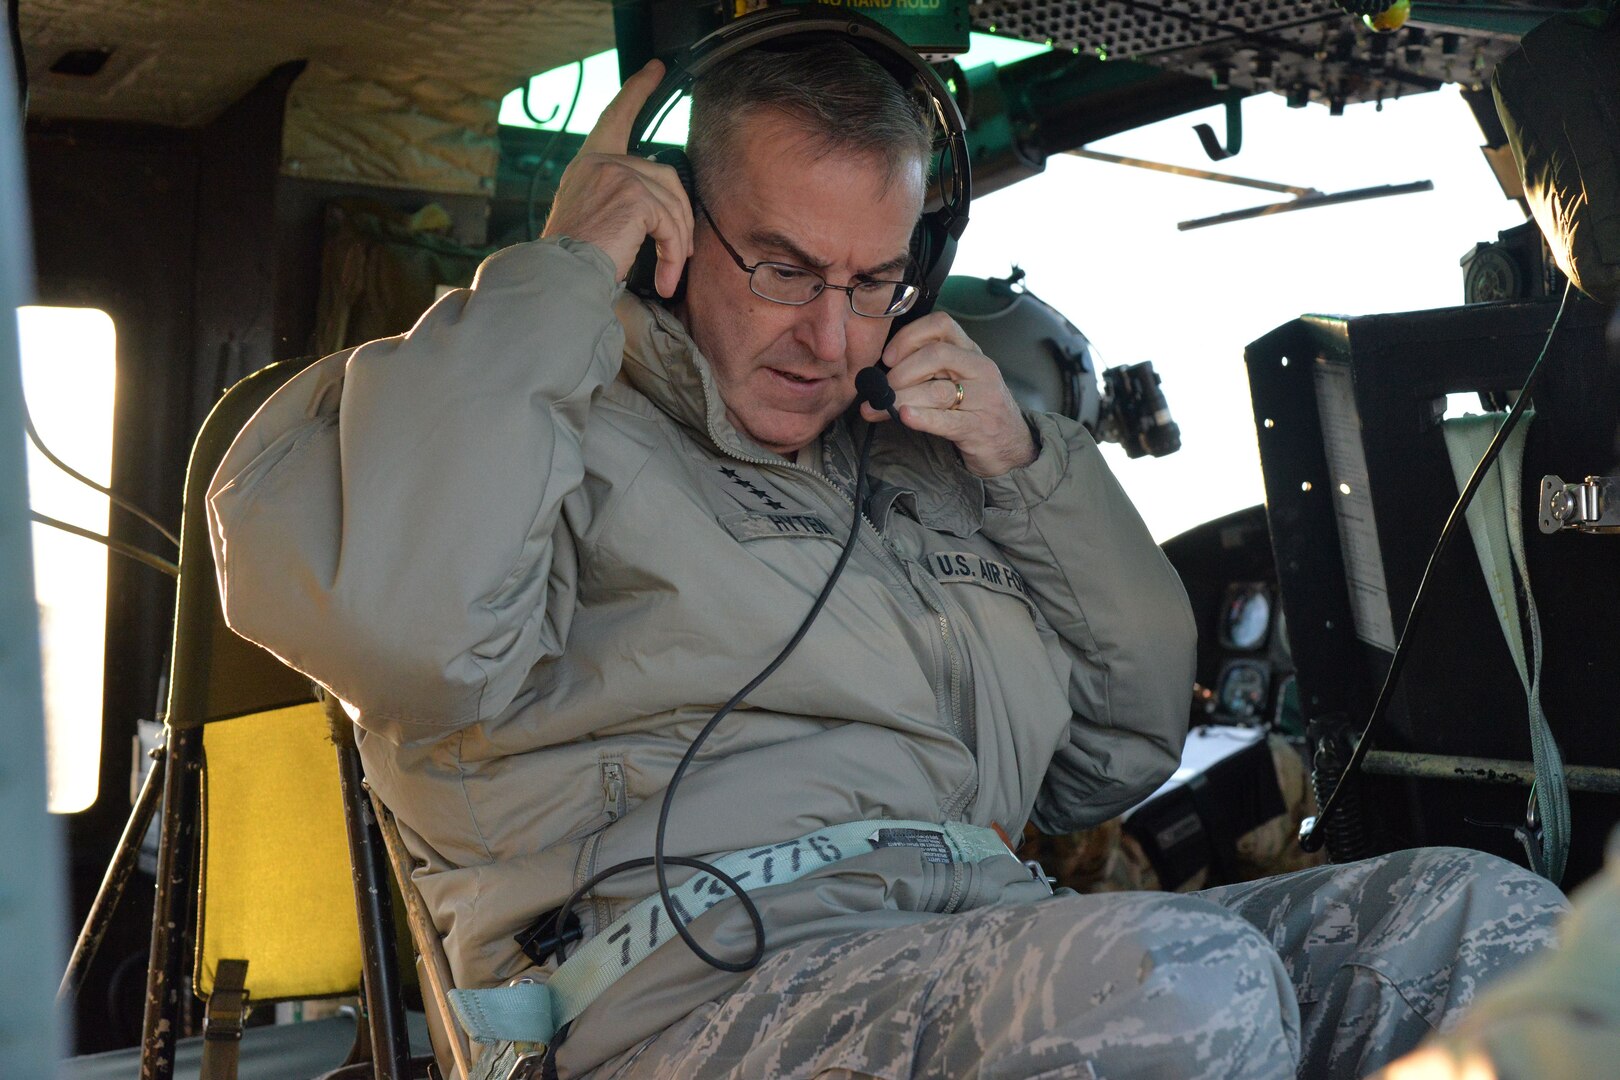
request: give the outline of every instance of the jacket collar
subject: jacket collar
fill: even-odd
[[[715,445],[722,451],[751,460],[779,458],[737,430],[728,419],[709,364],[678,319],[662,305],[648,303],[626,291],[614,308],[626,337],[620,377],[672,419],[692,431],[701,442]],[[873,493],[883,504],[882,517],[892,505],[907,505],[922,524],[962,537],[978,531],[984,505],[984,483],[966,470],[955,450],[947,441],[889,423],[880,426],[874,437],[870,469],[879,489]],[[829,475],[839,468],[853,482],[856,445],[853,432],[864,436],[865,423],[853,408],[823,433],[822,456]]]
[[[625,342],[621,377],[668,416],[693,431],[706,443],[717,442],[721,450],[747,458],[776,457],[736,430],[727,417],[708,361],[698,350],[680,321],[661,305],[649,303],[626,291],[615,304],[615,312],[623,329]]]

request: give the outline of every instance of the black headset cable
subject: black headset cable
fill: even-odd
[[[22,403],[26,435],[35,447],[50,463],[75,480],[91,488],[108,499],[114,505],[132,514],[153,528],[178,548],[180,544],[179,538],[152,515],[134,503],[77,471],[52,452],[41,439],[33,422],[25,399]]]

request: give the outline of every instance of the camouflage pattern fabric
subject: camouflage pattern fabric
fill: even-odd
[[[1455,1028],[1427,1040],[1423,1048],[1381,1071],[1375,1080],[1466,1080],[1471,1077],[1490,1077],[1499,1080],[1583,1080],[1616,1075],[1620,1056],[1620,828],[1611,832],[1604,871],[1573,894],[1573,908],[1559,925],[1559,948],[1525,965],[1513,977],[1493,986]]]
[[[894,929],[831,938],[776,953],[733,994],[698,1009],[645,1044],[591,1072],[592,1080],[648,1080],[665,1077],[1025,1078],[1312,1078],[1359,1078],[1409,1049],[1431,1030],[1449,1028],[1483,987],[1552,942],[1552,924],[1568,905],[1554,885],[1502,860],[1462,849],[1431,847],[1187,895],[1115,893],[1084,897],[1065,892],[1035,905],[995,906]],[[504,1078],[510,1050],[492,1056],[474,1074]]]
[[[1408,1050],[1429,1032],[1450,1030],[1485,987],[1556,942],[1556,924],[1570,906],[1561,891],[1543,877],[1493,856],[1460,848],[1419,848],[1350,864],[1324,866],[1274,878],[1217,888],[1199,894],[1252,921],[1277,949],[1293,983],[1301,1015],[1300,1077],[1362,1077]]]

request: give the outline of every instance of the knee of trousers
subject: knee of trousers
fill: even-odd
[[[1557,923],[1569,904],[1557,885],[1507,860],[1465,848],[1427,847],[1397,852],[1344,867],[1344,890],[1338,899],[1359,927],[1339,962],[1393,984],[1401,1000],[1430,1026],[1444,1030],[1453,1024],[1480,991],[1556,941]]]
[[[1095,931],[1062,968],[1075,998],[1103,1011],[1117,1005],[1120,1012],[1171,1035],[1185,1031],[1237,1029],[1283,1037],[1291,1041],[1297,1038],[1297,1005],[1290,980],[1278,954],[1252,923],[1216,904],[1192,895],[1135,893],[1084,897],[1079,903],[1106,902]]]
[[[1570,907],[1567,899],[1559,887],[1541,876],[1506,859],[1472,849],[1436,846],[1402,850],[1370,860],[1377,868],[1374,873],[1390,892],[1384,899],[1394,900],[1415,889],[1437,902],[1463,900],[1475,920],[1505,918],[1527,930],[1550,923]],[[1380,900],[1375,889],[1368,900]]]
[[[1505,884],[1510,887],[1552,899],[1555,903],[1564,902],[1562,890],[1547,879],[1510,860],[1475,849],[1449,846],[1429,846],[1394,852],[1381,858],[1404,864],[1418,863],[1447,865],[1489,887]]]

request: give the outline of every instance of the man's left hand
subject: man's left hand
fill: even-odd
[[[995,363],[983,354],[961,328],[944,312],[934,312],[902,328],[886,346],[882,357],[904,426],[942,437],[956,444],[968,469],[981,478],[997,476],[1032,463],[1037,453],[1031,433]],[[867,421],[882,421],[889,417],[863,404],[860,411]]]

